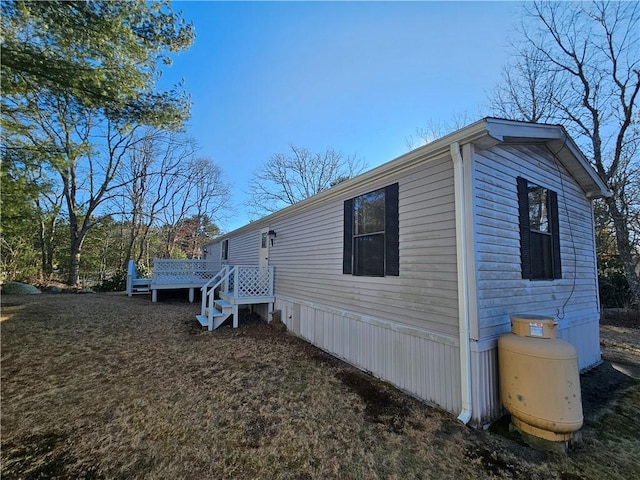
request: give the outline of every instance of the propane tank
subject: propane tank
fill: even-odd
[[[565,442],[571,440],[583,424],[583,417],[577,352],[572,345],[557,338],[557,322],[550,318],[532,315],[513,315],[511,319],[512,332],[499,337],[498,345],[500,382],[502,403],[512,417],[512,424],[521,431],[539,438],[555,442]]]

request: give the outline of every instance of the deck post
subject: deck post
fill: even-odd
[[[238,328],[239,322],[238,313],[239,315],[239,308],[237,304],[233,304],[233,327],[234,329]]]
[[[192,303],[194,302],[194,288],[192,287],[193,288],[189,288],[189,302]]]
[[[233,292],[234,296],[238,296],[239,294],[239,271],[240,267],[235,267],[234,277],[234,281]]]
[[[152,292],[152,302],[155,303],[157,302],[157,289],[153,289]]]
[[[225,265],[225,279],[222,285],[222,290],[224,293],[228,293],[229,291],[229,277],[228,279],[229,273],[229,268],[231,268],[227,265]]]

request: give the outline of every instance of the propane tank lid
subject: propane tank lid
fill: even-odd
[[[519,336],[546,339],[554,339],[557,337],[557,333],[556,329],[557,323],[553,318],[543,316],[526,314],[517,314],[511,316],[511,332]]]

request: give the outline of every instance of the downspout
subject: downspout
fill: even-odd
[[[464,165],[459,144],[456,142],[450,145],[450,152],[452,157],[454,170],[454,187],[457,261],[458,299],[459,321],[459,339],[461,390],[462,410],[457,418],[465,425],[470,421],[472,414],[472,403],[469,322],[469,308],[468,263],[466,249],[468,235],[465,221],[467,213],[464,183]]]

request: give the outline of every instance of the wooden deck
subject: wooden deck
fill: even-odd
[[[158,290],[167,289],[189,289],[189,302],[194,301],[196,287],[202,291],[202,306],[201,315],[196,316],[200,323],[212,330],[216,328],[233,314],[235,329],[238,325],[238,306],[244,305],[269,304],[269,311],[272,311],[275,300],[274,291],[274,267],[262,267],[250,265],[221,266],[219,262],[192,259],[178,260],[155,259],[153,278],[137,278],[135,264],[132,259],[129,264],[127,282],[127,295],[152,293],[152,302],[158,302]]]
[[[167,289],[189,289],[189,302],[194,302],[194,293],[196,288],[201,288],[214,277],[220,268],[220,262],[207,260],[195,259],[186,259],[182,260],[168,259],[155,259],[153,263],[153,276],[151,279],[150,288],[152,295],[152,302],[157,302],[158,296],[158,290]]]

